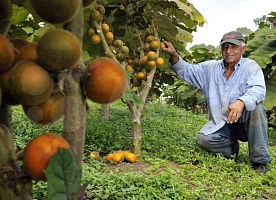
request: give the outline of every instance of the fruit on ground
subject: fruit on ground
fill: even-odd
[[[96,152],[94,151],[90,153],[90,157],[93,159],[101,160],[99,159],[101,159],[100,156],[99,152]]]
[[[10,41],[13,45],[14,47],[17,51],[18,52],[20,52],[22,48],[29,44],[29,42],[27,40],[19,38],[11,38]]]
[[[51,133],[46,133],[32,139],[27,145],[24,151],[23,162],[29,175],[35,180],[46,180],[46,177],[44,171],[47,167],[50,161],[51,157],[55,155],[61,148],[68,149],[70,148],[70,146],[66,140],[62,137],[58,135]]]
[[[0,72],[2,72],[10,68],[11,67],[15,57],[14,53],[13,46],[7,38],[0,34]]]
[[[46,21],[53,24],[59,24],[68,22],[72,20],[80,10],[82,4],[81,0],[31,0],[31,3],[34,9],[39,16]]]
[[[9,82],[13,93],[15,98],[23,105],[38,105],[42,103],[48,99],[53,91],[54,87],[54,83],[53,79],[47,71],[36,63],[32,61],[23,60],[15,64],[10,73],[9,78]]]
[[[38,61],[44,65],[49,69],[53,71],[57,72],[64,69],[71,69],[77,66],[80,60],[81,56],[81,52],[82,52],[80,43],[76,36],[70,32],[62,29],[55,29],[48,31],[42,36],[38,42],[37,47],[37,51]]]
[[[134,153],[128,152],[129,153],[125,153],[125,160],[132,163],[135,163],[137,159],[136,155]]]
[[[104,104],[110,103],[120,99],[125,91],[127,78],[126,74],[124,70],[119,63],[111,59],[103,57],[99,57],[92,63],[87,67],[87,72],[89,76],[85,84],[87,95],[88,98],[94,102]]]
[[[123,161],[124,159],[124,157],[123,153],[115,152],[114,154],[113,152],[113,157],[112,161],[117,162],[115,163],[119,163]]]
[[[31,43],[23,47],[16,57],[15,61],[18,62],[22,60],[38,61],[37,60],[37,53],[36,49],[37,47],[37,43]]]
[[[47,124],[51,124],[55,122],[61,118],[64,114],[65,110],[65,96],[60,92],[56,92],[58,93],[53,93],[46,101],[39,105],[35,106],[24,105],[22,106],[25,113],[29,119],[36,123],[45,125]]]
[[[9,69],[1,73],[0,74],[0,83],[2,90],[2,103],[9,105],[18,105],[20,104],[18,100],[16,100],[16,99],[12,93],[11,87],[9,83],[9,76],[12,68]]]
[[[113,160],[114,155],[115,154],[111,153],[109,154],[108,154],[107,158],[106,158],[108,162],[114,161]]]

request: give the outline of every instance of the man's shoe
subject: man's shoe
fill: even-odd
[[[252,166],[253,168],[258,174],[263,175],[268,173],[269,169],[267,165],[267,164],[256,163],[252,163]]]

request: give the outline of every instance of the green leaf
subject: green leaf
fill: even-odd
[[[276,82],[274,81],[266,81],[266,85],[267,89],[266,98],[264,102],[264,105],[266,108],[268,110],[272,109],[275,105],[276,107]]]
[[[51,24],[46,24],[46,25],[42,27],[36,31],[26,39],[30,42],[32,42],[38,40],[38,38],[39,38],[46,32],[51,29],[55,29],[55,26]]]
[[[23,21],[26,20],[26,19],[29,14],[28,9],[27,11],[24,7],[20,7],[14,4],[13,5],[13,12],[11,22],[12,20],[12,24],[18,25],[19,24]]]
[[[61,149],[58,153],[52,157],[48,166],[45,172],[47,178],[48,184],[48,200],[63,200],[72,199],[73,195],[78,192],[81,182],[81,167],[77,164],[75,156],[72,150],[68,149]]]
[[[144,102],[142,100],[136,93],[135,95],[135,92],[131,90],[127,90],[124,94],[123,99],[125,101],[130,101],[134,102],[134,104],[138,105]]]
[[[174,1],[181,10],[182,10],[189,15],[192,13],[192,9],[187,5],[178,0],[168,0],[170,1]]]

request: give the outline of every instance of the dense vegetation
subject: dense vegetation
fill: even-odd
[[[131,119],[127,107],[119,101],[111,105],[112,114],[109,121],[103,120],[101,106],[96,104],[90,104],[91,108],[87,116],[86,139],[82,178],[83,183],[89,182],[86,192],[86,199],[249,199],[276,198],[276,165],[274,161],[270,165],[270,171],[267,175],[261,176],[251,169],[248,154],[247,143],[242,143],[238,161],[228,160],[221,156],[209,154],[199,148],[195,142],[197,134],[200,128],[207,120],[207,115],[196,115],[189,111],[179,109],[173,106],[157,104],[148,104],[142,121],[143,133],[142,157],[140,161],[134,164],[127,163],[113,164],[106,163],[105,156],[110,152],[123,149],[132,150],[132,139],[130,135]],[[50,126],[41,126],[31,123],[22,112],[21,107],[14,107],[14,128],[16,144],[23,149],[29,139],[44,132],[49,131],[62,134],[62,121]],[[47,193],[47,183],[39,182],[34,185],[34,199],[46,199]],[[276,159],[276,132],[269,128],[270,150],[272,160]],[[92,151],[99,151],[102,157],[100,161],[91,159],[88,154]]]

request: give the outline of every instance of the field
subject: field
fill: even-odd
[[[139,199],[143,200],[150,199],[192,199],[251,199],[276,199],[276,165],[274,161],[276,157],[276,132],[269,128],[270,153],[273,160],[269,166],[271,170],[268,174],[261,176],[251,169],[248,154],[247,143],[242,143],[237,163],[231,159],[226,159],[219,155],[209,154],[199,148],[195,143],[198,131],[207,120],[207,115],[196,115],[191,112],[179,109],[173,106],[148,103],[142,121],[143,142],[142,147],[142,157],[138,162],[133,164],[124,162],[119,164],[107,163],[104,158],[108,153],[118,150],[132,150],[131,123],[129,111],[124,104],[118,102],[111,105],[111,118],[107,121],[103,119],[101,106],[97,104],[90,104],[90,110],[87,114],[86,139],[82,178],[84,183],[89,182],[84,199]],[[50,126],[41,126],[31,123],[23,114],[21,107],[13,107],[13,121],[16,144],[21,148],[25,147],[29,139],[44,132],[62,133],[62,121]],[[34,182],[34,199],[47,199],[47,184],[42,182]],[[91,159],[89,155],[93,151],[101,152],[102,160]]]

